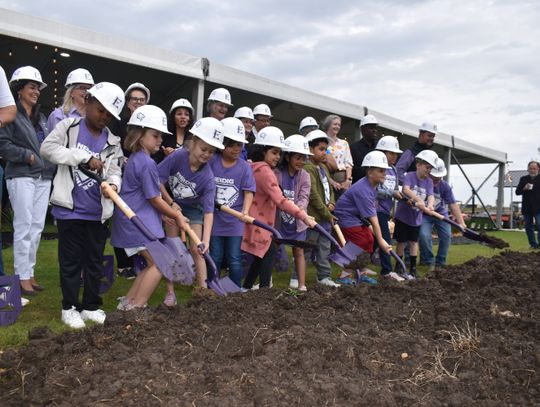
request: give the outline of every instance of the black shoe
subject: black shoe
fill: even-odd
[[[133,267],[129,267],[125,268],[122,268],[118,269],[117,274],[121,277],[125,278],[129,280],[135,279],[137,277],[137,273],[135,271]]]

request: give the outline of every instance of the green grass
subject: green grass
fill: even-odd
[[[59,285],[59,277],[57,257],[57,241],[42,241],[38,253],[38,259],[35,273],[38,281],[47,289],[35,297],[30,299],[31,303],[24,308],[15,324],[5,327],[0,327],[0,349],[27,343],[27,334],[32,328],[47,325],[53,332],[60,333],[67,329],[60,321],[61,307],[61,293]],[[490,257],[500,252],[477,244],[468,244],[466,245],[452,245],[449,254],[449,264],[460,264],[477,256]],[[117,278],[114,285],[103,297],[104,303],[103,308],[106,312],[113,311],[117,304],[116,298],[126,294],[132,282],[121,278]],[[528,251],[528,245],[525,233],[498,231],[489,234],[503,239],[510,243],[512,250]],[[276,288],[287,288],[290,273],[274,273],[273,283]],[[12,274],[13,264],[12,247],[3,251],[6,274]],[[165,284],[162,282],[150,300],[150,305],[157,305],[163,300],[165,293]],[[191,296],[191,288],[178,286],[176,290],[177,297],[180,302],[186,302]],[[308,286],[314,284],[315,278],[314,269],[311,265],[308,269]],[[419,270],[421,275],[425,274],[426,268],[421,266]],[[112,254],[112,248],[108,246],[105,254]],[[335,267],[336,273],[339,268]]]

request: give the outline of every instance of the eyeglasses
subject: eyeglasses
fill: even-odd
[[[141,104],[146,102],[146,98],[142,97],[140,98],[134,97],[130,97],[130,101],[137,103],[141,103]]]
[[[91,86],[78,85],[78,86],[74,89],[79,90],[86,92],[91,89]]]

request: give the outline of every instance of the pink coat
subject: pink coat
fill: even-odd
[[[250,207],[249,215],[271,226],[274,226],[276,214],[276,207],[284,211],[298,219],[303,220],[307,218],[307,213],[300,209],[285,197],[279,187],[276,176],[270,166],[264,162],[256,162],[251,164],[256,184],[256,191],[251,208]],[[245,226],[241,249],[258,257],[262,258],[270,246],[272,240],[272,236],[270,232],[250,224]]]

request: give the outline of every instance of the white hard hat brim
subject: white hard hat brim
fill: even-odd
[[[231,140],[245,144],[249,144],[248,140],[244,139],[246,138],[239,135],[229,135],[225,134],[224,137]]]
[[[216,140],[207,138],[207,137],[197,134],[195,131],[191,130],[190,131],[193,135],[197,137],[206,143],[218,149],[222,150],[226,147],[222,143]]]

